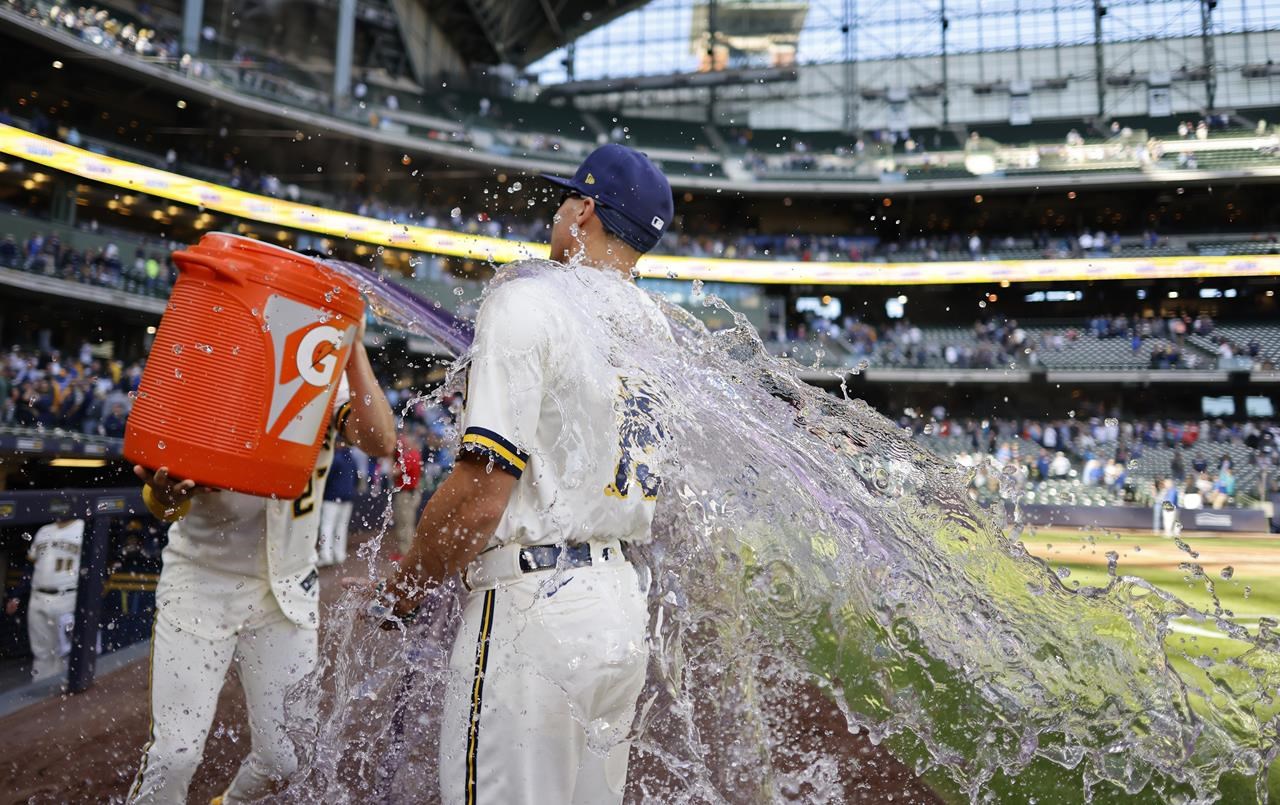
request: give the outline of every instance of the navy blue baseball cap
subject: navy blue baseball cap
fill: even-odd
[[[543,178],[554,184],[595,200],[596,212],[606,230],[640,252],[648,252],[654,247],[670,225],[673,215],[673,199],[669,182],[660,169],[642,153],[612,142],[596,149],[581,164],[573,177],[569,179],[543,174]]]

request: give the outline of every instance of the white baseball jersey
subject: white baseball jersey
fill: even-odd
[[[323,492],[333,453],[334,435],[342,427],[349,409],[349,389],[344,378],[336,395],[334,414],[307,487],[296,500],[276,500],[223,490],[195,497],[189,514],[170,527],[168,544],[163,553],[163,569],[157,591],[158,615],[206,639],[218,641],[253,625],[270,613],[264,605],[273,598],[288,619],[299,626],[314,629],[318,624],[318,582],[316,545]]]
[[[34,563],[32,585],[33,589],[62,591],[77,588],[85,523],[77,518],[61,528],[56,522],[44,525],[36,532],[26,558]]]
[[[488,456],[496,467],[520,478],[494,536],[494,543],[549,544],[615,538],[631,542],[648,541],[659,481],[646,459],[660,433],[652,415],[653,391],[640,367],[622,365],[623,358],[606,354],[610,338],[605,328],[618,324],[574,306],[572,299],[593,298],[628,321],[627,327],[639,327],[643,337],[671,339],[670,330],[653,300],[633,283],[615,274],[588,268],[566,268],[539,260],[507,266],[490,287],[478,315],[467,378],[461,449]]]

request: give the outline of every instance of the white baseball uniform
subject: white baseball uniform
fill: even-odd
[[[293,773],[298,761],[284,728],[284,698],[287,688],[310,673],[316,664],[319,588],[315,549],[325,480],[333,455],[334,436],[346,420],[349,392],[344,379],[335,398],[335,412],[307,488],[297,500],[275,500],[222,490],[195,497],[189,514],[171,527],[156,595],[157,605],[151,655],[151,732],[127,802],[164,804],[185,802],[190,781],[200,761],[227,670],[234,658],[245,695],[251,732],[251,749],[222,799],[229,804],[260,798]]]
[[[621,544],[649,541],[658,483],[644,460],[657,432],[642,368],[612,364],[601,347],[608,340],[591,328],[609,326],[572,307],[588,294],[651,331],[654,338],[671,338],[665,321],[649,296],[619,276],[586,268],[564,268],[507,267],[488,292],[478,316],[465,397],[462,450],[477,452],[519,479],[490,546],[467,568],[464,619],[453,647],[440,746],[440,776],[444,803],[620,803],[626,779],[630,730],[647,667],[647,584],[623,555]],[[521,551],[546,546],[587,546],[591,565],[524,572]]]
[[[26,558],[34,563],[27,617],[28,636],[33,657],[33,679],[39,680],[66,673],[66,648],[69,644],[65,636],[68,625],[74,618],[84,526],[83,520],[75,519],[63,526],[53,522],[41,527],[34,536]]]

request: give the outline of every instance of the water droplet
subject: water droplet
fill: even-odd
[[[162,450],[166,449],[166,445],[165,441],[161,440],[160,439],[157,443],[157,445],[158,449]]]
[[[206,354],[213,354],[214,350],[213,346],[209,344],[196,343],[195,345],[198,350]]]
[[[522,184],[518,181],[511,184],[508,189],[507,193],[514,193],[518,192],[523,189]]]
[[[383,254],[385,250],[383,246],[378,246],[376,249],[376,253],[377,255],[381,255]]]
[[[465,291],[461,286],[453,288],[453,295],[460,297],[464,295]]]
[[[1234,573],[1234,568],[1231,566],[1225,566],[1220,572],[1221,578],[1225,580],[1229,580],[1233,577]]]
[[[246,449],[251,449],[252,447],[252,442],[247,440],[244,443],[245,450]]]
[[[1175,505],[1170,501],[1165,501],[1162,505],[1162,511],[1171,513],[1175,510]]]
[[[371,394],[365,394],[362,399],[365,405],[371,405],[372,401],[372,397]]]
[[[404,154],[401,159],[402,165],[407,166],[411,164],[412,160],[409,154]]]
[[[174,372],[174,377],[177,379],[182,379],[183,376],[181,370],[175,367]]]
[[[460,218],[462,214],[460,207],[453,207],[450,212],[450,216],[455,219]]]
[[[1059,578],[1064,580],[1068,578],[1071,574],[1070,568],[1064,566],[1057,569],[1056,573]]]
[[[1243,598],[1248,599],[1251,595],[1251,586],[1245,586],[1243,592]]]
[[[218,305],[214,305],[213,307],[212,305],[212,310],[214,313],[218,313],[223,312],[223,307]]]
[[[172,350],[174,354],[181,354],[183,350],[182,344],[173,344]]]
[[[1106,418],[1104,421],[1105,426],[1110,427],[1114,427],[1118,426],[1118,419],[1114,418]]]

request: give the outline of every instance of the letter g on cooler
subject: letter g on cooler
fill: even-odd
[[[356,330],[354,323],[341,330],[323,322],[324,311],[280,295],[272,295],[267,301],[264,311],[264,319],[270,328],[276,370],[265,431],[276,438],[301,444],[308,444],[314,441],[328,411],[332,385],[340,369],[344,368]]]

